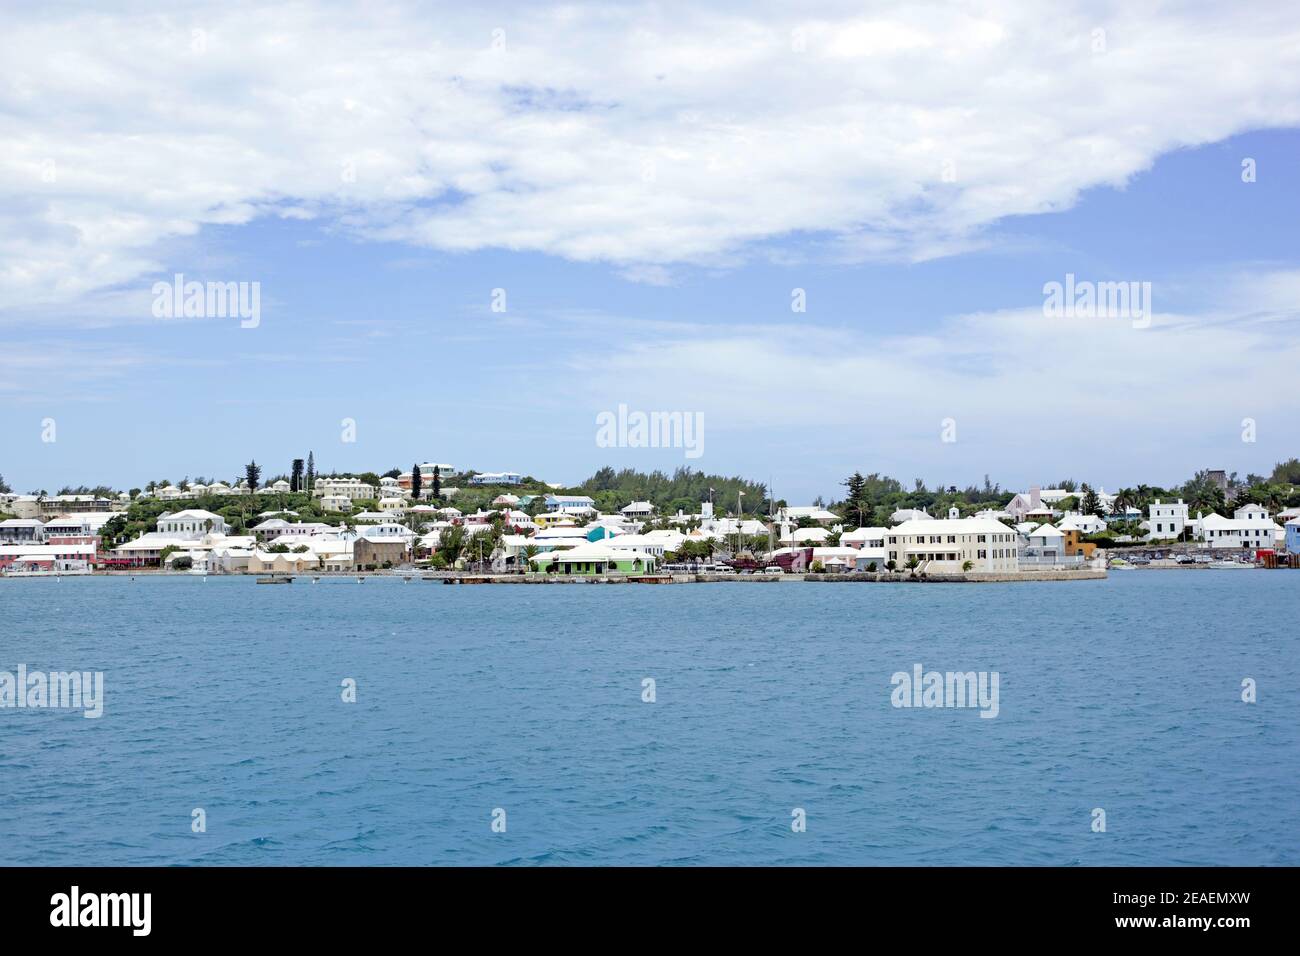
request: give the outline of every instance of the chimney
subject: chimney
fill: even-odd
[[[1041,487],[1036,485],[1030,487],[1030,499],[1031,511],[1039,508],[1041,504]]]

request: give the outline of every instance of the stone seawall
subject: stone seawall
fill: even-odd
[[[831,582],[918,583],[1016,583],[1030,581],[1070,581],[1101,580],[1107,578],[1108,572],[1104,569],[1080,569],[1076,570],[1031,570],[1011,572],[932,573],[916,576],[905,574],[892,574],[887,572],[844,574],[808,574],[803,578],[808,581]]]
[[[884,572],[861,572],[850,574],[756,574],[748,575],[674,572],[670,574],[569,576],[550,574],[513,575],[423,574],[422,580],[463,585],[486,584],[672,584],[707,583],[761,583],[778,584],[783,582],[858,583],[1004,583],[1032,581],[1077,581],[1106,579],[1107,571],[1103,569],[1080,570],[1029,570],[1016,573],[998,573],[984,572],[933,574],[917,576]]]

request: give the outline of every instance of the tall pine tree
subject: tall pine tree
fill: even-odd
[[[846,487],[847,492],[844,504],[845,518],[856,520],[859,527],[863,524],[864,513],[869,510],[869,504],[866,499],[866,479],[856,471],[843,483]]]
[[[412,500],[417,502],[419,501],[422,488],[422,475],[418,464],[413,464],[411,475],[411,488]]]

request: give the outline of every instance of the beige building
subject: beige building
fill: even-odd
[[[387,565],[396,566],[406,563],[410,558],[410,549],[408,541],[402,538],[395,538],[391,540],[379,540],[360,536],[353,544],[353,562],[356,569],[365,569],[369,567],[381,568]]]
[[[947,519],[912,520],[887,530],[885,536],[886,561],[893,561],[896,570],[905,569],[914,557],[918,563],[918,569],[938,573],[962,572],[965,562],[970,561],[975,572],[1019,572],[1018,535],[1014,530],[996,520],[980,518],[958,518],[956,509],[952,509]]]
[[[247,569],[251,573],[297,573],[318,569],[320,562],[318,557],[310,551],[304,552],[273,553],[260,551],[254,551],[249,559]]]

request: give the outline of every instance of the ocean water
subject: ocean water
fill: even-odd
[[[1300,863],[1300,573],[1249,571],[1135,571],[1094,582],[979,585],[763,584],[457,587],[397,579],[297,579],[291,586],[256,586],[252,578],[78,578],[0,581],[0,670],[99,670],[105,673],[104,716],[91,720],[69,710],[0,709],[0,841],[5,863],[39,865],[160,864],[764,864],[1295,865]],[[927,670],[999,672],[999,716],[986,720],[974,709],[893,708],[890,675],[919,663]],[[1244,677],[1257,680],[1258,702],[1241,701]],[[206,833],[191,832],[193,809],[205,810]],[[1094,807],[1106,811],[1106,833],[1092,832]],[[343,702],[341,683],[356,680],[357,702]],[[792,831],[793,809],[806,812],[806,832]],[[655,702],[642,701],[644,678],[655,680]],[[492,832],[494,809],[505,810],[505,832]]]

